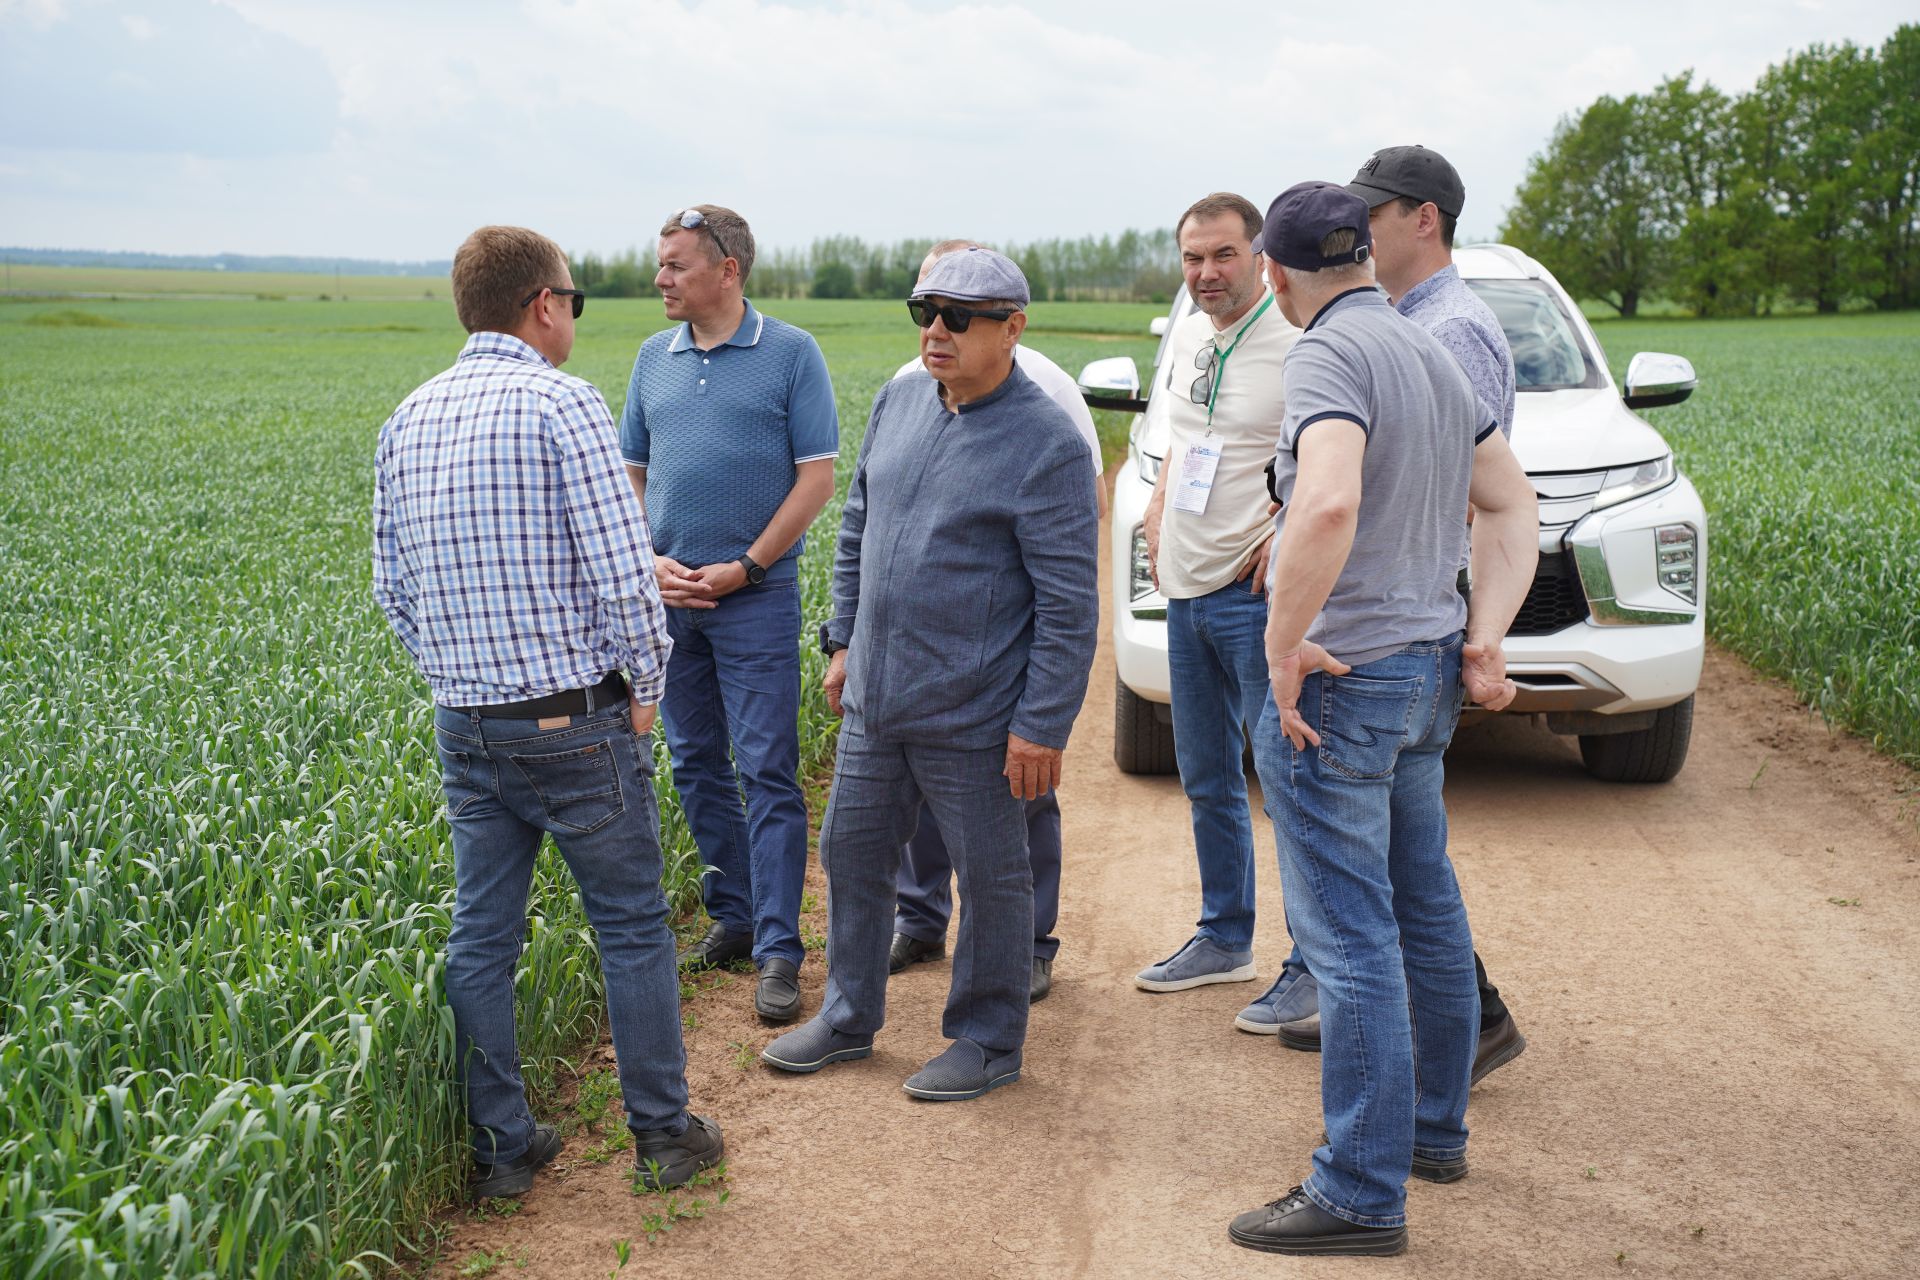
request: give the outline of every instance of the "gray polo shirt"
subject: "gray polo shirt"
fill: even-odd
[[[1460,365],[1485,407],[1497,418],[1503,434],[1510,438],[1515,414],[1516,372],[1507,336],[1492,310],[1460,277],[1457,267],[1450,264],[1409,290],[1396,304],[1399,312],[1428,330]]]
[[[1345,292],[1323,307],[1291,349],[1286,362],[1286,414],[1275,463],[1275,480],[1283,505],[1275,524],[1283,532],[1297,477],[1299,440],[1318,423],[1336,418],[1356,422],[1366,433],[1360,506],[1352,549],[1322,611],[1306,637],[1355,667],[1388,656],[1409,644],[1445,638],[1464,627],[1467,609],[1456,583],[1467,549],[1466,515],[1474,447],[1498,426],[1449,352],[1420,326],[1397,313],[1380,290],[1370,287]]]
[[[847,726],[872,739],[974,749],[1004,746],[1009,732],[1046,747],[1064,748],[1087,687],[1098,629],[1096,488],[1085,445],[1069,416],[1016,365],[998,388],[952,413],[942,404],[935,381],[924,370],[889,381],[877,396],[844,507],[835,561],[830,637],[849,645],[844,703]]]

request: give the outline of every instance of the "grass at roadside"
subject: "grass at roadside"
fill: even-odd
[[[1920,764],[1920,416],[1920,313],[1762,320],[1613,322],[1596,326],[1618,380],[1636,350],[1672,351],[1694,361],[1701,389],[1681,406],[1647,412],[1702,495],[1710,517],[1709,627],[1713,637],[1765,672],[1781,677],[1832,722],[1853,730],[1908,764]]]

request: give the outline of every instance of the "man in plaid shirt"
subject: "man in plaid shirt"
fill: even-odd
[[[562,1144],[552,1127],[534,1124],[525,1098],[514,1033],[513,988],[534,861],[547,832],[577,879],[598,942],[619,1073],[641,1181],[656,1188],[682,1184],[723,1156],[719,1127],[688,1112],[676,966],[664,895],[650,735],[669,651],[645,513],[623,475],[618,435],[602,396],[589,382],[561,373],[585,301],[557,244],[525,228],[490,226],[472,233],[453,260],[454,304],[470,337],[454,366],[410,394],[379,432],[374,503],[373,594],[431,687],[457,882],[445,973],[476,1164],[468,1186],[475,1198],[520,1195]]]

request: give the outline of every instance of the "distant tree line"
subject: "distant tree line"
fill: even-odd
[[[351,258],[332,258],[311,256],[222,254],[180,255],[142,252],[0,247],[0,256],[15,264],[101,268],[167,269],[316,274],[336,273],[361,276],[408,276],[443,279],[451,272],[451,260],[402,262]]]
[[[1503,239],[1542,260],[1575,296],[1598,298],[1630,318],[1649,297],[1661,296],[1705,315],[1752,315],[1795,304],[1831,313],[1848,304],[1890,309],[1920,307],[1920,25],[1902,25],[1880,48],[1816,45],[1768,69],[1749,93],[1733,97],[1687,73],[1666,80],[1650,93],[1600,100],[1560,122],[1544,152],[1533,157],[1501,233]]]
[[[1106,300],[1169,301],[1182,277],[1172,229],[1163,229],[993,245],[1020,264],[1036,300]],[[909,238],[890,243],[870,242],[851,235],[820,238],[804,249],[761,249],[749,283],[750,295],[771,298],[866,298],[903,299],[910,293],[932,238]],[[654,267],[651,255],[631,249],[608,258],[588,253],[571,262],[576,285],[594,296],[618,297],[652,295]]]

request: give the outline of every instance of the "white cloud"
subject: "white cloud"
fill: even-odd
[[[140,15],[128,14],[122,16],[121,21],[128,34],[138,41],[146,42],[152,39],[158,30],[150,19]]]

